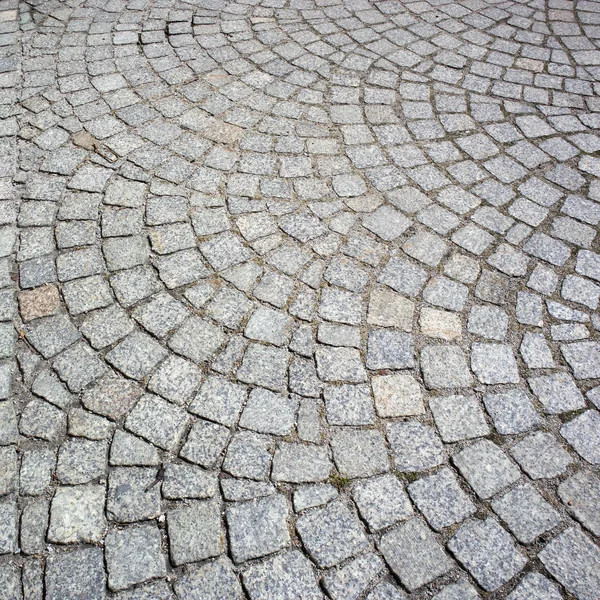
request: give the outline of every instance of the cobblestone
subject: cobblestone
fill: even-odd
[[[598,415],[600,256],[596,232],[600,219],[598,10],[594,3],[363,1],[113,0],[19,3],[7,0],[0,10],[0,407],[0,597],[61,600],[222,600],[360,599],[375,600],[571,598],[595,600],[599,596],[597,519],[600,422]]]

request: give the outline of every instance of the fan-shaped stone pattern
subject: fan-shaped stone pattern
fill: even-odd
[[[596,233],[600,219],[599,14],[593,2],[549,3],[305,1],[105,0],[75,4],[53,1],[3,6],[0,99],[3,105],[0,225],[0,549],[0,576],[10,597],[89,598],[335,598],[460,598],[491,592],[501,599],[527,594],[584,599],[599,597],[597,520],[600,419],[600,351],[597,342],[600,263]]]

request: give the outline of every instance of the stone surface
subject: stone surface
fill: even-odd
[[[7,0],[0,10],[0,542],[5,596],[142,600],[317,597],[398,600],[425,575],[418,560],[397,577],[379,548],[379,539],[418,520],[440,545],[467,528],[467,518],[496,518],[504,531],[483,576],[504,582],[495,592],[483,591],[463,566],[410,592],[418,598],[520,597],[600,596],[584,570],[594,562],[574,552],[565,569],[544,569],[535,556],[571,529],[597,535],[595,477],[599,458],[600,258],[596,237],[600,218],[600,67],[597,5],[592,2],[426,2],[181,0],[132,2],[18,3]],[[254,539],[242,537],[253,528],[228,524],[228,507],[270,506],[285,497],[285,510],[258,510],[261,527]],[[533,569],[504,581],[515,559],[508,541],[524,545]],[[264,553],[232,565],[233,538],[246,551]],[[153,528],[147,547],[134,536]],[[168,576],[159,564],[169,556]]]
[[[453,562],[448,556],[433,535],[419,519],[415,518],[383,535],[379,545],[384,557],[393,572],[410,591],[417,589],[449,571],[453,566]]]
[[[485,520],[471,520],[464,524],[448,543],[448,548],[486,591],[494,591],[508,581],[524,568],[527,560],[515,547],[512,538],[492,517]]]

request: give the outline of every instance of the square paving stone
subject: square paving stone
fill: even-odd
[[[435,595],[431,600],[480,600],[480,597],[476,590],[472,585],[465,581],[462,581],[457,583],[448,585],[443,588],[442,591]],[[535,600],[534,598],[529,600]]]
[[[483,521],[476,519],[466,522],[450,540],[447,545],[449,549],[457,559],[486,591],[494,591],[511,579],[525,567],[527,560],[521,553],[516,550],[513,539],[492,517]]]
[[[593,409],[585,412],[562,426],[560,433],[580,456],[589,463],[594,464],[600,464],[600,413]]]
[[[162,553],[162,536],[155,522],[141,525],[130,526],[126,528],[113,530],[107,535],[105,543],[105,552],[108,574],[108,584],[111,590],[121,590],[154,578],[166,576],[166,562],[165,557]]]
[[[273,462],[272,477],[273,481],[281,481],[293,483],[303,483],[325,481],[329,476],[333,466],[329,458],[327,449],[321,446],[307,445],[296,443],[281,443],[274,456]]]
[[[519,379],[517,364],[510,346],[501,344],[473,343],[471,351],[471,368],[479,380],[483,383],[487,384],[518,383]]]
[[[510,449],[511,454],[525,472],[534,479],[551,478],[561,475],[573,461],[569,454],[553,434],[542,432],[535,432],[525,438]]]
[[[408,421],[388,424],[386,433],[393,455],[395,467],[400,472],[416,472],[425,471],[443,463],[447,458],[441,441],[432,428],[421,423]]]
[[[582,395],[571,376],[566,373],[557,373],[549,375],[529,378],[528,382],[533,392],[542,404],[546,412],[550,414],[558,414],[578,410],[585,407],[585,401]]]
[[[470,312],[467,327],[469,332],[486,338],[498,340],[503,340],[505,336],[508,325],[508,317],[505,311],[498,307],[486,306],[473,306]]]
[[[366,480],[355,484],[352,490],[352,495],[362,518],[368,525],[370,531],[374,532],[406,519],[413,515],[413,510],[407,495],[400,481],[395,475],[389,474]]]
[[[240,381],[251,384],[255,384],[277,392],[282,392],[287,390],[287,370],[289,358],[289,354],[286,350],[254,344],[250,344],[247,348],[240,367],[237,372],[237,376]]]
[[[400,525],[391,531],[383,535],[379,543],[379,548],[392,571],[411,592],[432,581],[452,569],[454,564],[445,552],[429,529],[418,518],[414,518],[409,521]]]
[[[50,485],[56,465],[56,450],[46,446],[41,446],[27,450],[23,450],[21,456],[21,466],[19,476],[19,490],[22,495],[41,495]]]
[[[149,441],[160,448],[167,450],[174,450],[180,442],[188,422],[188,416],[184,410],[154,395],[147,394],[142,397],[131,411],[125,422],[126,428],[133,433]]]
[[[425,411],[421,386],[413,376],[407,373],[400,373],[388,375],[373,376],[371,380],[377,414],[381,417],[391,417],[422,415]]]
[[[271,554],[290,544],[290,538],[287,521],[288,517],[288,509],[285,497],[279,494],[250,501],[228,504],[226,508],[226,513],[231,552],[235,563],[240,563],[247,560]]]
[[[367,596],[367,600],[405,600],[408,598],[403,591],[402,591],[396,586],[386,582],[382,582],[374,588],[372,592]]]
[[[331,444],[335,465],[343,476],[351,478],[372,476],[386,471],[390,469],[387,446],[383,434],[377,430],[358,430],[347,428],[335,428],[331,435]]]
[[[106,519],[104,514],[105,496],[105,488],[101,485],[84,485],[71,487],[58,487],[53,497],[50,512],[50,523],[48,531],[48,538],[50,542],[63,544],[70,543],[97,543],[103,538],[106,527]]]
[[[108,443],[104,441],[93,441],[80,438],[69,438],[59,447],[56,475],[60,482],[66,484],[82,484],[104,476],[107,470],[108,452]]]
[[[222,468],[235,477],[242,477],[257,480],[264,480],[268,478],[271,466],[272,456],[272,448],[273,444],[270,436],[263,435],[248,431],[237,431],[229,444]]]
[[[142,395],[143,391],[141,387],[137,384],[113,373],[111,373],[102,378],[91,387],[85,390],[81,398],[83,406],[94,413],[108,417],[113,420],[117,420],[126,416],[137,399]]]
[[[66,432],[67,422],[67,417],[65,413],[59,409],[48,403],[34,398],[24,407],[19,423],[19,430],[22,435],[44,439],[50,441],[56,441],[62,438]]]
[[[404,331],[410,332],[412,329],[412,325],[414,309],[414,302],[405,298],[397,293],[385,288],[375,289],[371,292],[368,309],[367,322],[371,325],[386,327],[394,327]]]
[[[168,354],[167,350],[162,347],[155,339],[141,332],[134,332],[121,342],[106,355],[106,360],[127,376],[138,380],[148,375]]]
[[[339,570],[333,570],[323,577],[323,584],[330,597],[334,600],[356,600],[367,588],[371,582],[385,569],[385,565],[382,559],[374,553],[369,553],[358,557]]]
[[[289,340],[293,323],[292,318],[282,312],[266,307],[261,306],[252,314],[247,324],[244,332],[245,336],[251,339],[281,346],[285,345]]]
[[[70,347],[54,359],[53,367],[62,381],[64,381],[71,392],[79,392],[98,379],[107,371],[106,365],[90,347],[82,341]]]
[[[365,384],[363,385],[353,385],[327,386],[324,391],[324,396],[327,419],[330,425],[370,425],[375,423],[375,414],[369,386]]]
[[[58,315],[55,317],[51,317],[31,325],[26,335],[29,342],[41,353],[44,358],[51,358],[81,338],[75,327],[66,315]]]
[[[160,486],[153,484],[158,472],[157,468],[128,467],[112,468],[109,477],[107,503],[106,511],[109,519],[123,523],[128,523],[156,518],[161,512]]]
[[[486,499],[518,480],[521,476],[521,472],[508,456],[499,447],[489,440],[482,440],[472,444],[453,456],[453,462],[480,498]]]
[[[192,426],[188,434],[186,441],[181,450],[180,454],[183,458],[207,468],[212,467],[216,465],[230,437],[230,429],[218,424],[203,420],[198,420]]]
[[[309,511],[297,518],[296,527],[302,541],[308,552],[320,567],[326,568],[333,566],[365,549],[369,544],[359,519],[353,515],[347,507],[339,501],[334,501],[325,507]]]
[[[230,560],[224,557],[204,564],[200,567],[184,574],[174,584],[174,590],[180,600],[239,600],[244,597],[238,578],[234,572]]]
[[[221,510],[220,505],[216,500],[194,502],[184,507],[167,511],[167,526],[169,541],[171,562],[177,566],[218,556],[225,551],[225,535],[221,522]]]
[[[367,348],[367,368],[375,370],[384,369],[399,369],[410,368],[414,366],[414,354],[413,339],[411,335],[406,333],[383,329],[379,330],[374,330],[369,333]]]
[[[181,499],[192,498],[201,499],[213,497],[218,492],[218,486],[216,473],[207,471],[193,465],[169,463],[164,468],[164,477],[162,487],[162,493],[165,498],[170,499]]]
[[[47,560],[45,578],[46,600],[102,600],[106,599],[103,552],[100,548],[93,547],[89,548],[78,548],[69,552],[65,552],[50,554]]]
[[[560,523],[561,519],[559,514],[537,491],[531,484],[527,483],[516,487],[492,502],[492,507],[494,511],[508,526],[519,542],[526,544],[531,543],[543,533],[552,529]]]
[[[579,342],[571,344],[565,344],[561,346],[561,352],[569,365],[573,371],[574,376],[576,380],[600,378],[600,344],[593,342]]]
[[[200,385],[202,378],[200,369],[195,365],[177,356],[171,355],[162,363],[154,373],[151,378],[148,386],[150,390],[177,404],[187,404]]]
[[[600,535],[600,512],[598,508],[600,505],[600,478],[591,471],[582,470],[564,481],[558,487],[558,494],[563,503],[566,505],[568,511],[590,531],[596,535]]]
[[[513,591],[507,598],[507,600],[562,600],[563,597],[554,583],[539,573],[527,573]]]
[[[392,257],[381,272],[378,278],[378,282],[388,286],[399,293],[412,297],[417,296],[428,278],[427,272],[413,263],[397,257]]]
[[[245,387],[241,385],[232,383],[223,378],[216,376],[207,377],[207,379],[194,399],[187,409],[197,415],[217,422],[227,426],[231,426],[235,423],[247,396],[247,391]]]
[[[427,346],[421,350],[420,363],[426,387],[433,389],[470,387],[473,381],[473,378],[469,369],[462,349],[457,346]]]
[[[360,353],[357,349],[351,348],[333,348],[321,346],[316,350],[315,355],[317,366],[317,372],[320,379],[324,381],[330,382],[341,381],[339,382],[358,383],[366,382],[367,376]]]
[[[483,398],[484,404],[494,423],[496,430],[503,435],[512,435],[525,432],[530,430],[537,426],[541,421],[540,417],[534,407],[528,395],[522,390],[514,389],[516,390],[508,390],[504,392],[485,394]]]
[[[298,406],[298,401],[286,394],[277,394],[268,390],[255,388],[250,393],[239,422],[239,426],[262,433],[284,436],[291,433],[295,423]]]
[[[419,479],[408,486],[408,491],[412,500],[423,514],[431,527],[436,531],[462,521],[475,513],[476,507],[460,486],[456,477],[450,468],[444,467],[434,474]]]
[[[453,395],[453,396],[430,398],[429,405],[434,417],[436,425],[441,437],[444,442],[453,442],[487,435],[490,431],[479,403],[474,396]]]
[[[313,566],[308,559],[297,550],[291,550],[270,558],[263,562],[251,565],[242,575],[245,587],[251,600],[280,599],[289,599],[296,598],[304,600],[321,600],[323,596],[318,586]]]
[[[570,592],[579,600],[596,600],[600,595],[600,548],[587,536],[575,527],[571,527],[560,534],[555,538],[537,555],[548,571]]]
[[[197,363],[207,362],[223,344],[226,340],[226,336],[219,328],[208,321],[194,316],[187,320],[183,324],[170,338],[168,345],[173,351]]]

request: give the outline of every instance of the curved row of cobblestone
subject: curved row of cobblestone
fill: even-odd
[[[346,0],[183,1],[179,0],[88,0],[21,3],[21,83],[6,77],[2,129],[7,187],[2,190],[0,341],[0,484],[0,585],[7,599],[309,600],[326,597],[334,600],[595,599],[600,596],[600,477],[600,345],[600,256],[596,236],[600,215],[600,4],[588,0],[417,2]],[[14,32],[6,56],[19,56]]]

